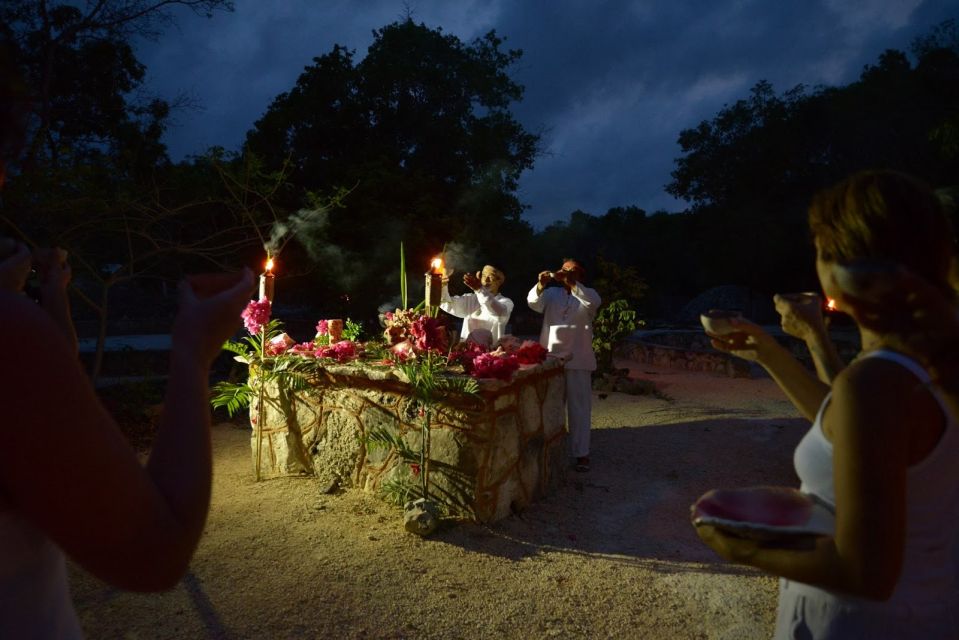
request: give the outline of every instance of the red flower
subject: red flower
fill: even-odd
[[[418,477],[419,476],[421,471],[420,466],[418,463],[410,463],[410,467],[414,477]]]
[[[514,353],[520,365],[538,364],[544,361],[548,353],[546,349],[538,342],[526,340],[522,344]]]

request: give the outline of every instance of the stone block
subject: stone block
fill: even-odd
[[[518,461],[520,444],[521,439],[515,414],[500,415],[496,420],[494,442],[490,450],[489,477],[492,482],[497,482],[515,467]]]
[[[524,437],[539,433],[543,430],[542,414],[541,410],[542,404],[539,395],[535,386],[531,385],[523,388],[519,394],[518,411],[520,430]]]
[[[564,386],[562,364],[550,359],[541,366],[524,368],[513,381],[479,380],[482,400],[471,402],[459,397],[437,406],[432,421],[430,479],[432,497],[446,504],[453,514],[470,517],[479,522],[491,522],[527,505],[533,497],[544,494],[559,481],[555,476],[564,469],[554,465],[552,451],[565,443]],[[359,486],[368,491],[382,493],[384,485],[416,489],[416,482],[410,464],[391,448],[367,447],[363,438],[373,430],[383,430],[402,440],[413,451],[418,451],[422,440],[418,407],[395,376],[383,374],[380,378],[365,373],[371,368],[337,365],[317,376],[316,385],[292,398],[277,397],[275,385],[267,390],[261,463],[269,476],[312,471],[325,491],[340,486]],[[251,420],[256,416],[255,402],[251,409]]]

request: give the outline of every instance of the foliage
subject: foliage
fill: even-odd
[[[353,342],[358,342],[363,334],[363,324],[353,321],[349,318],[347,318],[344,325],[343,336],[345,339]]]
[[[366,55],[357,63],[352,52],[340,46],[313,60],[289,91],[279,94],[247,135],[247,147],[276,169],[289,160],[295,168],[290,180],[298,190],[328,192],[337,185],[356,185],[345,208],[330,213],[330,243],[352,267],[338,286],[348,287],[356,304],[371,305],[360,312],[372,314],[372,302],[392,295],[384,276],[391,271],[392,238],[405,237],[405,266],[423,265],[449,237],[473,246],[492,262],[506,262],[528,244],[533,230],[520,218],[524,208],[516,194],[520,174],[532,166],[539,138],[525,131],[509,110],[524,92],[509,73],[522,57],[519,50],[504,50],[504,40],[492,32],[467,43],[454,36],[407,19],[377,29]]]
[[[396,364],[410,385],[412,398],[418,408],[421,419],[421,445],[419,449],[419,465],[418,472],[421,480],[420,487],[423,498],[430,500],[429,490],[431,429],[431,421],[437,405],[441,402],[455,396],[478,396],[479,388],[475,379],[466,377],[448,375],[446,371],[446,359],[427,350],[425,357],[407,359]]]
[[[635,311],[629,308],[628,302],[623,299],[617,299],[601,308],[593,324],[593,337],[592,344],[597,360],[597,375],[612,371],[612,352],[618,342],[633,332],[643,321],[637,321]]]

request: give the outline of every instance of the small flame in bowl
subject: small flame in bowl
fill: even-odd
[[[827,298],[826,306],[827,310],[831,311],[835,311],[838,310],[837,304],[835,299],[829,298]]]

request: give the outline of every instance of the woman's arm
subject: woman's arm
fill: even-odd
[[[830,385],[844,366],[834,344],[829,337],[822,311],[822,297],[814,294],[776,294],[773,299],[775,307],[781,318],[781,326],[784,332],[805,342],[812,358],[819,380]]]
[[[4,446],[0,448],[0,487],[9,506],[33,522],[83,567],[109,584],[133,590],[157,590],[172,587],[185,571],[201,533],[208,508],[211,476],[207,371],[221,345],[239,323],[239,314],[253,289],[252,273],[228,280],[196,280],[182,291],[164,410],[147,467],[143,468],[117,425],[99,401],[62,334],[45,313],[23,297],[1,293],[0,333],[16,337],[8,343],[0,377],[4,409]]]
[[[894,363],[870,359],[853,365],[836,379],[832,401],[824,419],[824,428],[833,435],[836,506],[836,536],[820,538],[814,550],[798,551],[763,548],[756,543],[729,536],[711,527],[699,528],[702,539],[725,558],[757,567],[785,578],[874,599],[886,599],[893,593],[901,571],[906,527],[906,476],[910,446],[907,433],[915,425],[941,425],[942,415],[935,401],[910,373]]]
[[[69,297],[67,288],[72,276],[72,271],[66,259],[67,255],[66,251],[56,248],[34,250],[34,262],[40,276],[40,305],[48,313],[67,341],[69,349],[74,355],[78,355],[78,340],[70,309]]]
[[[811,421],[815,419],[819,409],[829,390],[829,386],[817,379],[794,356],[763,329],[749,320],[733,320],[735,332],[721,335],[709,334],[713,348],[761,364],[804,417]]]

